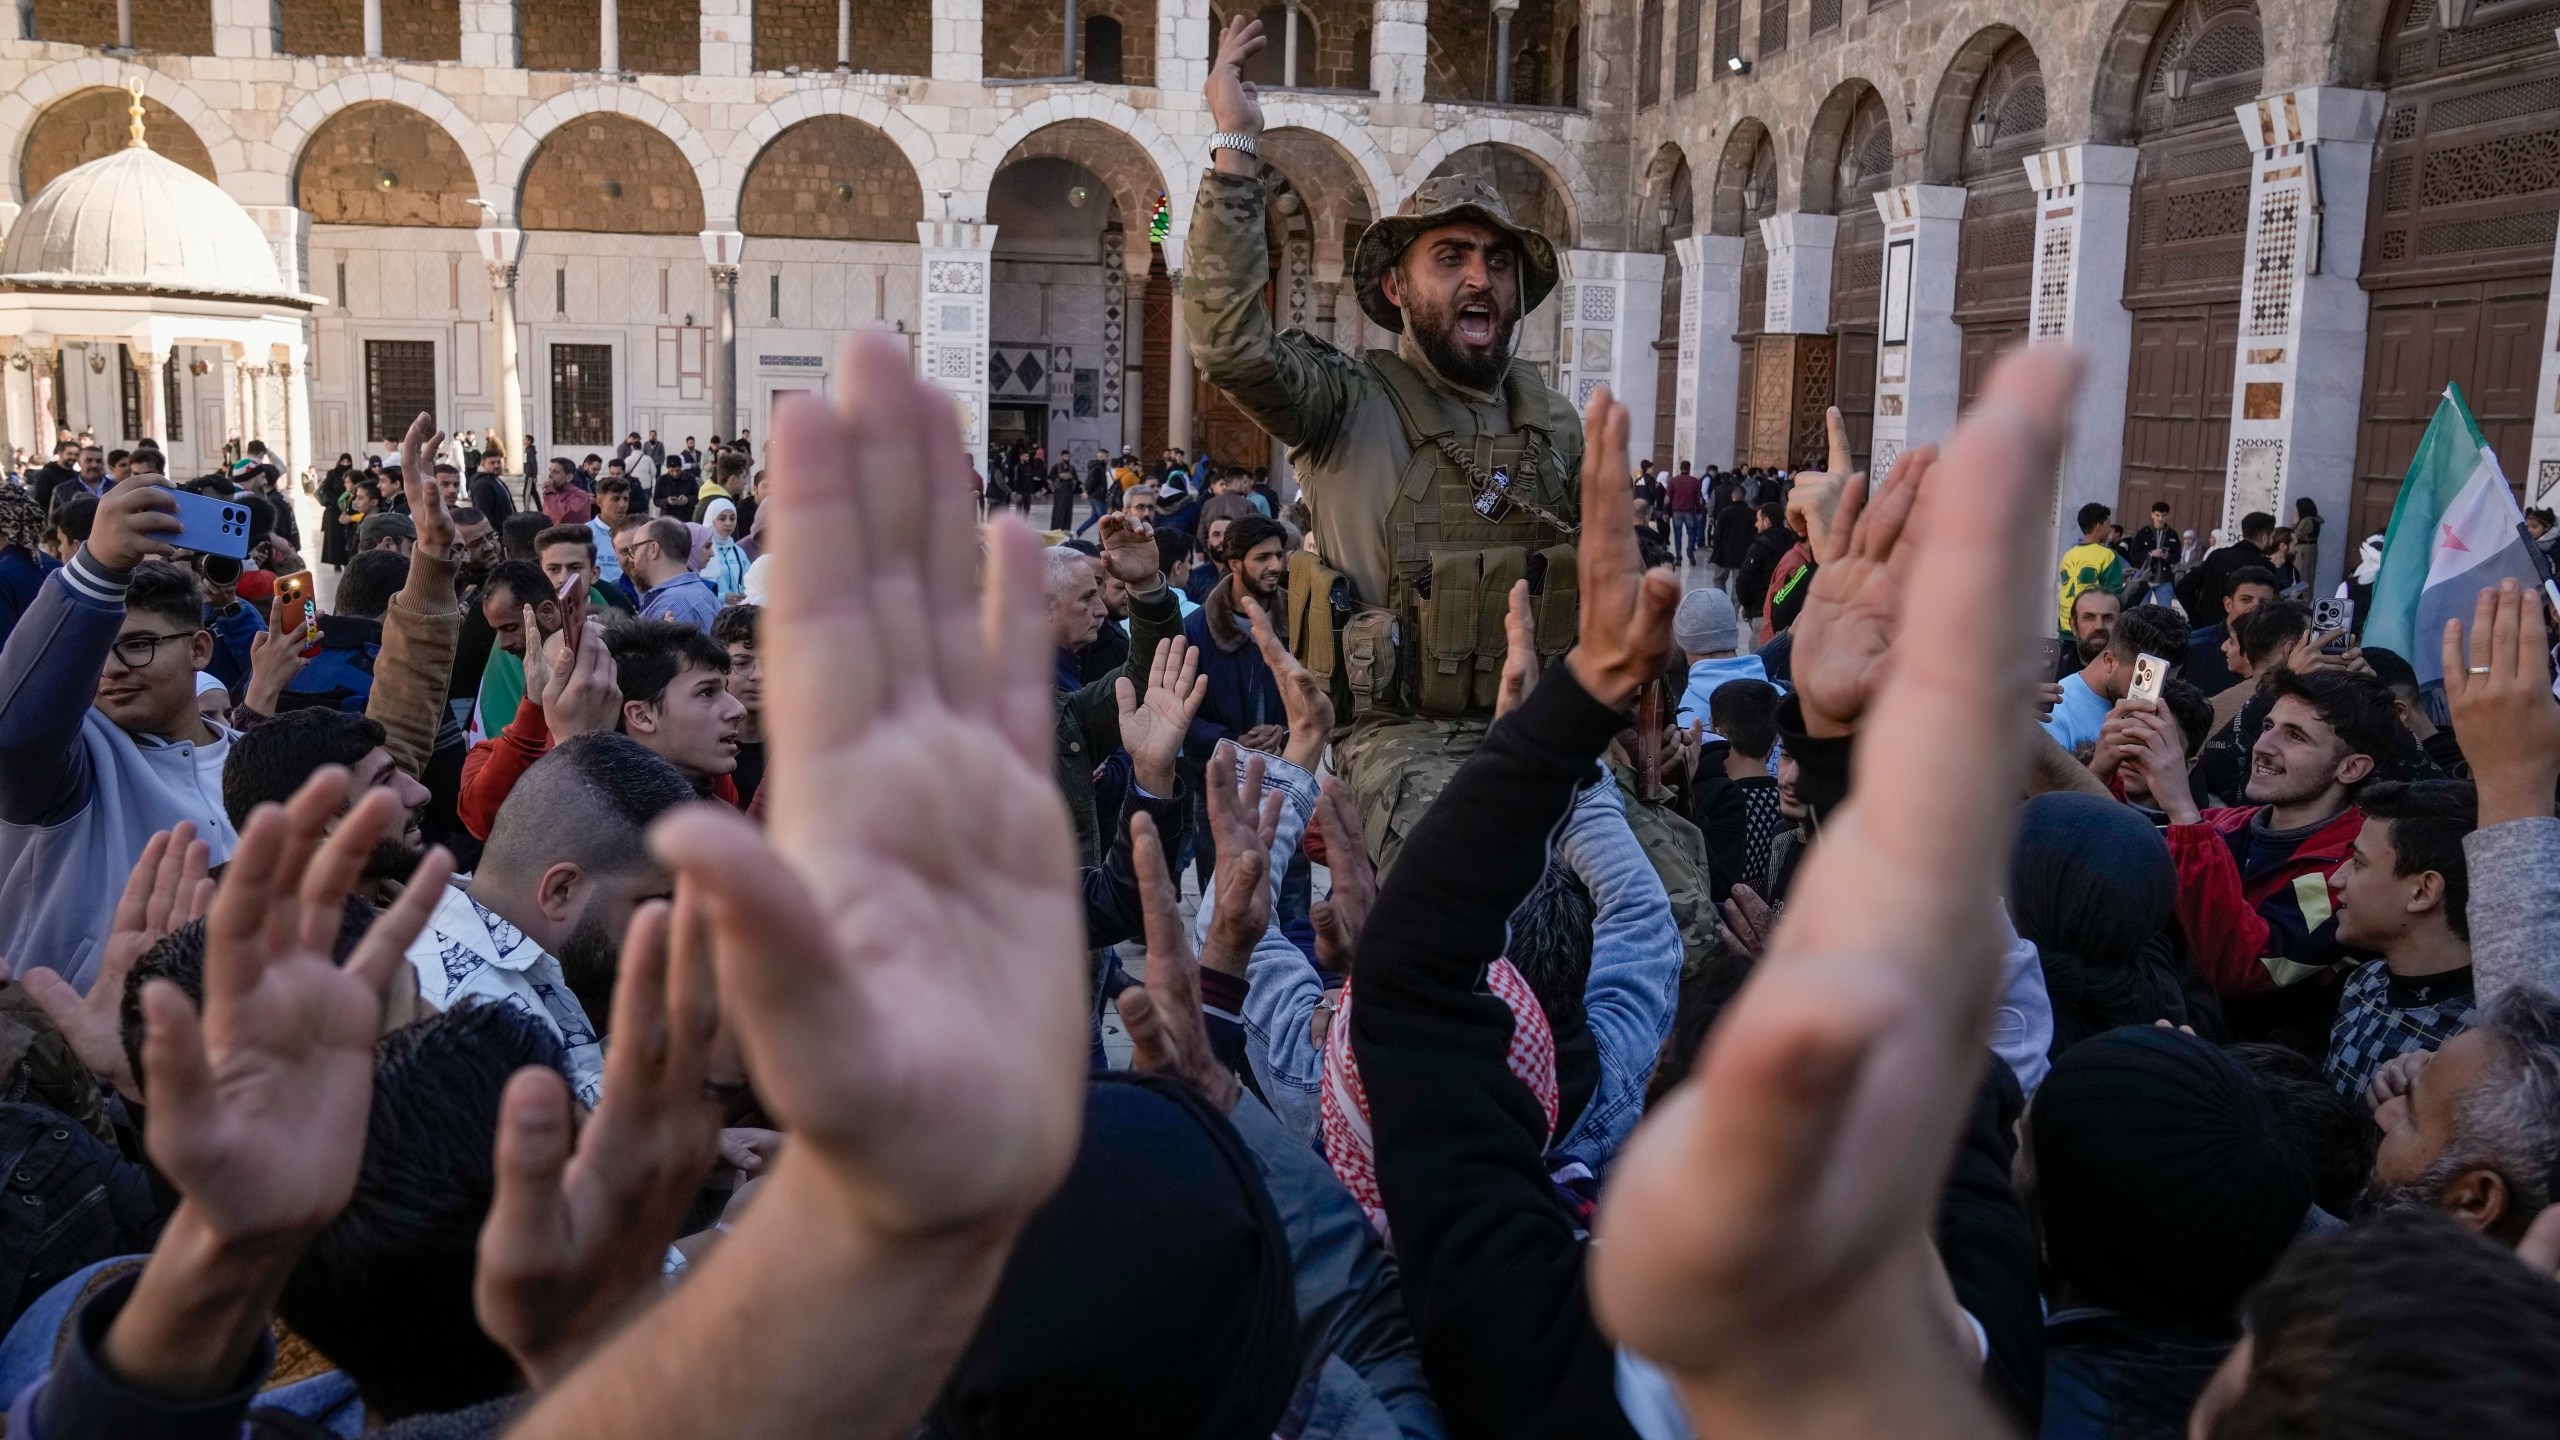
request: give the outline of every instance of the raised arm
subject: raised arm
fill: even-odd
[[[1180,296],[1197,371],[1282,444],[1321,452],[1330,444],[1364,381],[1361,367],[1347,354],[1300,331],[1276,335],[1264,299],[1269,279],[1264,213],[1265,189],[1256,157],[1220,147],[1201,183],[1190,228]],[[1264,123],[1254,85],[1242,79],[1242,64],[1269,43],[1258,20],[1239,13],[1224,29],[1205,89],[1212,120],[1220,133],[1258,138]]]
[[[2478,787],[2479,828],[2463,841],[2470,872],[2469,917],[2473,962],[2482,1001],[2522,982],[2560,990],[2560,913],[2549,901],[2560,885],[2560,819],[2554,816],[2555,786],[2560,786],[2560,703],[2552,695],[2552,672],[2541,598],[2506,581],[2499,590],[2480,592],[2466,642],[2459,621],[2449,622],[2442,640],[2443,672],[2454,731]]]
[[[1997,869],[2028,758],[2027,675],[2011,661],[2042,628],[2036,551],[2077,366],[2060,347],[2032,347],[2003,359],[1935,466],[1898,468],[1871,503],[1854,483],[1841,504],[1846,551],[1904,576],[1924,603],[1876,620],[1895,657],[1890,670],[1849,667],[1841,694],[1855,692],[1861,785],[1809,854],[1773,943],[1712,1035],[1692,1077],[1644,1122],[1620,1160],[1599,1216],[1591,1292],[1614,1337],[1672,1372],[1698,1433],[1726,1437],[1979,1437],[2000,1431],[1945,1320],[1929,1232],[1954,1144],[1983,1071],[1985,1036],[2001,974]],[[1808,720],[1840,721],[1840,708],[1808,704]]]
[[[1598,1052],[1600,1081],[1573,1128],[1555,1148],[1601,1174],[1638,1121],[1654,1062],[1670,1029],[1684,951],[1667,893],[1625,817],[1625,801],[1615,782],[1605,781],[1579,793],[1558,841],[1559,855],[1591,892],[1596,908],[1590,967],[1584,991],[1585,1013]]]
[[[387,750],[414,777],[423,777],[448,714],[447,699],[461,628],[454,551],[456,530],[431,469],[445,439],[423,411],[411,424],[402,441],[402,483],[417,534],[406,580],[387,608],[374,685],[367,700],[366,716],[384,726]]]

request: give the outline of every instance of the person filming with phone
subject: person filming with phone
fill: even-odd
[[[157,484],[116,485],[100,498],[88,539],[45,583],[0,652],[0,882],[0,951],[17,970],[48,967],[85,991],[127,875],[154,833],[191,821],[216,866],[226,861],[237,836],[222,803],[222,771],[235,731],[197,708],[196,673],[213,655],[202,579],[193,569],[170,561],[183,528],[178,496]]]
[[[2101,649],[2087,659],[2081,669],[2061,681],[2061,698],[2043,724],[2046,733],[2064,749],[2083,756],[2097,743],[2112,708],[2132,692],[2144,658],[2151,657],[2161,672],[2153,684],[2166,680],[2169,659],[2183,654],[2189,638],[2186,622],[2174,611],[2158,605],[2137,605],[2118,616]]]

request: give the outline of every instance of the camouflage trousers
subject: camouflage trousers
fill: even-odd
[[[1435,719],[1372,714],[1356,721],[1333,740],[1333,767],[1358,803],[1363,830],[1382,875],[1391,867],[1421,815],[1434,803],[1466,759],[1479,747],[1490,724],[1489,718]],[[1665,887],[1684,948],[1684,974],[1694,973],[1713,950],[1716,917],[1709,891],[1703,836],[1691,822],[1667,808],[1638,800],[1631,772],[1612,767],[1630,827]]]

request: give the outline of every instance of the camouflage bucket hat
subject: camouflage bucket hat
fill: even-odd
[[[1535,310],[1560,281],[1560,270],[1552,243],[1543,235],[1518,223],[1488,177],[1458,174],[1427,180],[1405,203],[1398,214],[1375,222],[1360,236],[1351,267],[1360,306],[1373,321],[1394,334],[1403,332],[1403,315],[1383,294],[1383,277],[1417,236],[1440,226],[1464,222],[1484,223],[1508,235],[1520,246],[1523,262],[1521,314]]]

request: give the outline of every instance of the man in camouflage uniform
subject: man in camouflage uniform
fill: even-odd
[[[1267,42],[1258,22],[1241,17],[1227,27],[1205,91],[1218,131],[1189,234],[1182,300],[1198,372],[1287,447],[1312,516],[1317,555],[1292,561],[1286,630],[1300,659],[1332,684],[1339,716],[1332,762],[1356,797],[1382,867],[1484,734],[1503,667],[1510,596],[1516,582],[1527,581],[1542,663],[1571,648],[1578,621],[1575,556],[1583,437],[1579,416],[1511,346],[1519,321],[1553,290],[1561,275],[1550,239],[1517,223],[1488,177],[1436,178],[1360,238],[1351,267],[1358,300],[1371,319],[1402,337],[1397,349],[1354,356],[1302,331],[1275,334],[1263,298],[1269,280],[1263,186],[1256,151],[1262,113],[1240,67]],[[1630,802],[1628,816],[1663,877],[1693,958],[1703,954],[1714,925],[1698,832],[1666,809]]]

